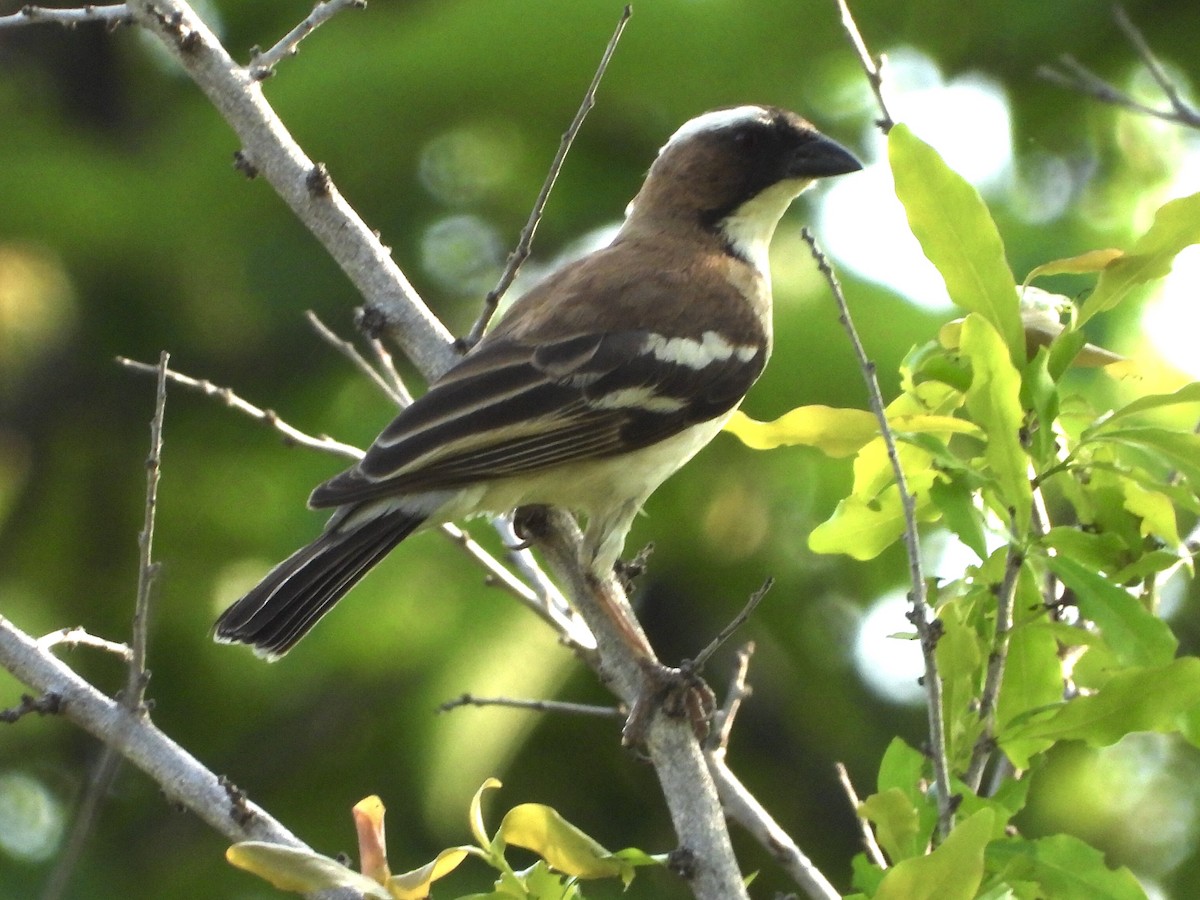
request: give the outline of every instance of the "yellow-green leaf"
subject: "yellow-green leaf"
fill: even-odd
[[[905,207],[910,229],[944,279],[951,299],[962,308],[979,314],[992,323],[1008,348],[1010,360],[1020,361],[1024,352],[1016,285],[1005,257],[1003,244],[990,213],[976,189],[946,165],[938,153],[901,123],[889,132],[888,151],[897,196]]]
[[[626,863],[615,857],[605,848],[589,836],[567,821],[553,808],[540,804],[526,803],[513,808],[505,815],[497,835],[507,844],[523,847],[538,854],[557,871],[581,878],[597,878],[631,874]]]
[[[924,853],[924,837],[921,833],[919,812],[908,797],[899,787],[892,787],[870,796],[859,805],[858,814],[874,824],[875,837],[893,864]]]
[[[469,809],[469,822],[472,833],[479,846],[486,850],[490,848],[491,840],[487,835],[483,819],[481,806],[483,793],[490,789],[497,789],[502,786],[500,781],[493,777],[488,777],[472,798]]]
[[[1170,272],[1174,259],[1183,248],[1200,242],[1200,193],[1167,202],[1159,209],[1149,230],[1138,239],[1126,253],[1110,262],[1101,273],[1095,290],[1081,306],[1078,321],[1080,327],[1094,315],[1112,309],[1122,301],[1135,286],[1164,276]]]
[[[1029,520],[1032,504],[1032,491],[1029,478],[1029,459],[1021,444],[1020,433],[1025,418],[1020,399],[1021,377],[1006,353],[1001,337],[987,320],[973,313],[964,320],[961,338],[961,352],[970,359],[973,373],[971,385],[966,396],[966,405],[973,418],[987,433],[985,457],[1002,492],[1005,506],[1015,511],[1019,532]]]
[[[973,900],[982,881],[984,869],[984,852],[992,834],[994,812],[989,809],[982,809],[957,825],[940,845],[929,854],[904,860],[887,871],[873,900]]]
[[[1000,735],[1000,745],[1018,768],[1026,768],[1029,760],[1020,752],[1029,739],[1081,740],[1094,747],[1108,746],[1130,733],[1145,731],[1170,732],[1182,729],[1184,716],[1200,707],[1200,658],[1182,657],[1161,666],[1123,670],[1111,676],[1094,694],[1076,697],[1057,707],[1047,715],[1032,718],[1012,727],[1006,735]]]
[[[785,446],[800,445],[816,447],[831,457],[846,457],[856,452],[878,433],[878,424],[874,415],[868,411],[813,405],[799,407],[770,422],[756,421],[738,409],[725,425],[725,430],[733,434],[752,449],[765,450]]]
[[[391,896],[381,884],[340,864],[334,860],[311,851],[262,842],[251,841],[235,844],[226,850],[226,858],[233,865],[264,879],[278,889],[298,893],[309,893],[340,887],[350,887],[368,897],[380,900],[391,900]]]
[[[430,895],[430,887],[432,883],[453,871],[468,855],[471,849],[464,847],[455,847],[442,850],[434,860],[417,869],[388,878],[385,885],[393,900],[423,900]]]
[[[1026,277],[1024,284],[1027,285],[1036,278],[1061,274],[1083,274],[1098,273],[1114,260],[1124,255],[1124,251],[1116,248],[1107,248],[1088,251],[1081,254],[1044,263],[1032,269]]]

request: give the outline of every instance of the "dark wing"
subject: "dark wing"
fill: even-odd
[[[644,447],[724,413],[737,404],[761,372],[766,360],[766,346],[733,346],[709,331],[699,339],[667,339],[646,330],[576,336],[536,346],[507,337],[482,344],[402,413],[382,433],[359,464],[316,488],[309,500],[312,507],[331,507],[389,496],[451,488],[474,482],[524,474],[566,463],[606,457]]]

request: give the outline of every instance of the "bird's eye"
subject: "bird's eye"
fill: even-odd
[[[743,128],[735,131],[732,137],[735,146],[744,151],[754,149],[759,145],[761,138],[761,133],[756,129],[752,129]]]

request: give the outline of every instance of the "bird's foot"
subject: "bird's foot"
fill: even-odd
[[[716,705],[714,693],[687,660],[678,668],[669,667],[650,659],[643,659],[642,663],[643,679],[639,693],[634,702],[622,734],[622,743],[627,746],[636,747],[644,745],[646,732],[655,712],[660,711],[669,718],[688,720],[698,741],[703,741],[707,738],[710,722]]]

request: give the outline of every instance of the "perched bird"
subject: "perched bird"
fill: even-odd
[[[862,167],[851,153],[792,112],[773,107],[749,105],[708,112],[683,124],[662,148],[613,243],[555,272],[518,299],[492,332],[388,425],[358,464],[314,489],[309,507],[335,509],[321,536],[273,568],[261,582],[220,616],[214,634],[219,641],[248,643],[267,658],[283,655],[390,550],[420,527],[530,504],[560,506],[587,516],[583,561],[599,576],[612,571],[634,518],[650,494],[717,434],[764,368],[773,344],[768,246],[777,224],[791,201],[817,178],[849,173]]]

